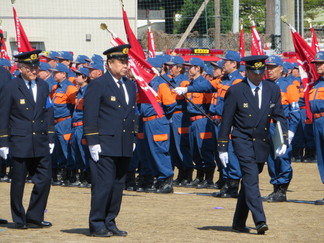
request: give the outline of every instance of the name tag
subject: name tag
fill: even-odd
[[[115,96],[111,96],[110,100],[112,101],[116,101],[116,97]]]
[[[25,99],[20,99],[20,104],[25,104]]]
[[[248,108],[248,103],[243,103],[243,108]]]

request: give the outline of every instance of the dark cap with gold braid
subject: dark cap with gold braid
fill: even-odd
[[[128,59],[128,55],[129,49],[132,47],[128,44],[123,44],[125,45],[120,45],[109,49],[103,52],[104,53],[102,54],[107,56],[107,59],[111,59],[113,58],[123,60]]]
[[[13,56],[18,60],[15,60],[19,63],[28,64],[26,65],[35,66],[39,66],[39,53],[43,52],[40,50],[32,50],[34,51],[27,52],[23,52]]]
[[[246,70],[249,70],[256,74],[262,74],[265,70],[265,60],[269,57],[266,55],[255,55],[251,56],[243,57],[241,60],[245,62],[246,66]]]

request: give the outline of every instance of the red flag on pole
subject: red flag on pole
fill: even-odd
[[[152,34],[151,29],[152,28],[148,27],[148,33],[147,31],[148,35],[147,37],[148,39],[148,48],[149,56],[150,58],[154,58],[156,55],[155,51],[155,47],[153,33]]]
[[[6,44],[4,39],[3,37],[3,33],[2,26],[0,26],[0,34],[1,38],[0,49],[1,51],[0,56],[2,58],[6,58],[4,59],[10,60],[10,58],[7,52]]]
[[[148,84],[153,78],[156,74],[152,66],[143,59],[136,54],[132,48],[129,51],[129,65],[135,78],[138,89],[139,99],[139,103],[150,103],[153,107],[157,113],[159,117],[163,117],[163,111],[156,99],[157,93]],[[111,32],[113,37],[110,43],[114,46],[125,44],[125,42]]]
[[[311,48],[298,32],[290,25],[289,26],[291,32],[298,63],[299,63],[299,68],[303,86],[304,88],[304,96],[306,108],[306,114],[308,119],[312,121],[312,114],[310,110],[309,101],[309,92],[312,87],[314,83],[318,78],[319,77],[316,71],[315,65],[311,63],[315,55],[315,50]]]
[[[245,56],[245,50],[244,35],[244,31],[243,26],[242,24],[240,28],[239,43],[239,49],[241,58]]]
[[[316,53],[320,51],[320,50],[317,38],[316,33],[313,26],[310,23],[311,39],[312,41],[311,46],[312,48],[315,52]]]
[[[146,58],[143,50],[141,46],[131,28],[129,23],[128,18],[126,11],[125,11],[123,7],[122,10],[123,18],[125,30],[129,44],[131,45],[131,49],[138,54],[138,56],[145,60],[145,58]]]
[[[262,48],[261,39],[255,25],[255,23],[252,19],[251,24],[252,24],[251,29],[252,36],[251,47],[251,55],[264,55],[264,52]]]
[[[13,11],[15,26],[16,30],[16,34],[17,42],[18,52],[28,52],[34,50],[31,46],[26,34],[17,15],[15,8],[13,4]]]

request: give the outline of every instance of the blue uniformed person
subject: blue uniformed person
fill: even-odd
[[[40,50],[33,50],[35,51],[21,53],[14,56],[17,60],[19,69],[21,74],[16,78],[12,80],[2,89],[0,97],[0,155],[5,159],[9,152],[12,158],[13,168],[10,195],[12,217],[17,229],[25,229],[28,227],[36,227],[40,228],[53,226],[50,222],[44,221],[44,215],[51,184],[51,165],[50,154],[54,148],[53,137],[54,133],[53,114],[53,109],[49,101],[49,91],[48,84],[37,77]],[[34,185],[31,195],[28,209],[26,213],[23,206],[23,196],[26,176],[28,173]]]
[[[324,95],[323,97],[324,89],[324,51],[320,51],[316,53],[312,63],[315,63],[317,72],[320,76],[318,80],[315,83],[313,87],[310,92],[310,107],[313,114],[313,123],[315,139],[317,159],[317,162],[321,180],[324,184],[324,145],[323,141],[324,131]],[[324,205],[324,198],[315,201],[315,205]]]
[[[72,126],[71,139],[72,157],[75,164],[75,169],[80,170],[79,180],[71,183],[72,186],[91,187],[90,180],[89,158],[90,156],[88,147],[86,143],[86,140],[83,134],[83,115],[84,95],[86,91],[88,84],[90,81],[89,72],[89,68],[81,67],[77,70],[73,70],[76,74],[76,83],[79,88],[76,97],[75,105],[72,117]]]
[[[76,59],[73,63],[75,63],[75,68],[78,69],[83,66],[84,67],[88,66],[90,64],[91,60],[88,56],[84,55],[78,55]]]
[[[91,158],[90,162],[91,182],[91,206],[89,218],[89,224],[90,234],[97,237],[122,236],[126,236],[128,232],[117,229],[116,219],[120,210],[122,194],[125,184],[126,175],[129,167],[129,163],[133,153],[135,114],[136,90],[135,83],[126,77],[128,70],[128,52],[131,45],[125,44],[107,50],[102,54],[107,56],[107,65],[108,71],[100,77],[91,81],[87,88],[84,98],[84,132],[90,152]]]

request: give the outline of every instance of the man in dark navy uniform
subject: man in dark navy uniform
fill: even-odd
[[[250,56],[241,59],[246,62],[246,68],[247,76],[242,82],[230,87],[226,93],[225,100],[223,118],[219,133],[218,146],[219,156],[225,166],[228,162],[228,152],[229,134],[231,133],[235,153],[238,158],[242,174],[242,178],[241,187],[234,216],[232,229],[242,232],[249,232],[249,228],[246,227],[246,221],[248,216],[248,212],[251,211],[258,234],[263,234],[268,228],[262,204],[258,183],[258,174],[262,171],[264,164],[268,157],[270,152],[269,129],[271,118],[275,122],[279,121],[282,125],[285,140],[287,140],[287,126],[286,121],[281,104],[280,90],[276,85],[266,81],[262,81],[263,74],[265,70],[265,61],[268,56]],[[288,145],[284,144],[275,152],[277,156],[283,155]]]
[[[11,79],[11,77],[10,72],[5,69],[6,68],[0,67],[0,93],[1,91],[5,84],[6,85]],[[0,218],[0,224],[6,224],[7,222],[7,220]]]
[[[21,53],[13,57],[17,58],[20,75],[3,87],[0,97],[0,154],[5,160],[9,152],[12,158],[13,165],[11,189],[10,193],[11,199],[11,208],[12,216],[17,228],[22,229],[29,227],[49,227],[53,225],[50,222],[44,221],[44,211],[45,211],[51,183],[51,169],[50,152],[53,148],[54,144],[49,142],[54,133],[53,128],[53,111],[48,102],[49,87],[47,83],[37,77],[39,62],[38,54],[42,51],[35,50],[30,52]],[[26,213],[22,203],[26,176],[28,172],[34,185],[30,199],[29,206]]]
[[[133,151],[135,115],[136,88],[134,82],[129,80],[125,76],[128,70],[128,52],[130,45],[121,45],[107,50],[102,54],[107,55],[107,64],[108,70],[105,74],[98,78],[93,80],[88,86],[84,99],[84,132],[92,159],[90,163],[91,180],[92,184],[91,191],[91,207],[89,219],[90,234],[93,236],[106,237],[114,235],[121,236],[126,236],[128,232],[119,230],[116,225],[115,219],[119,213],[126,176]]]

